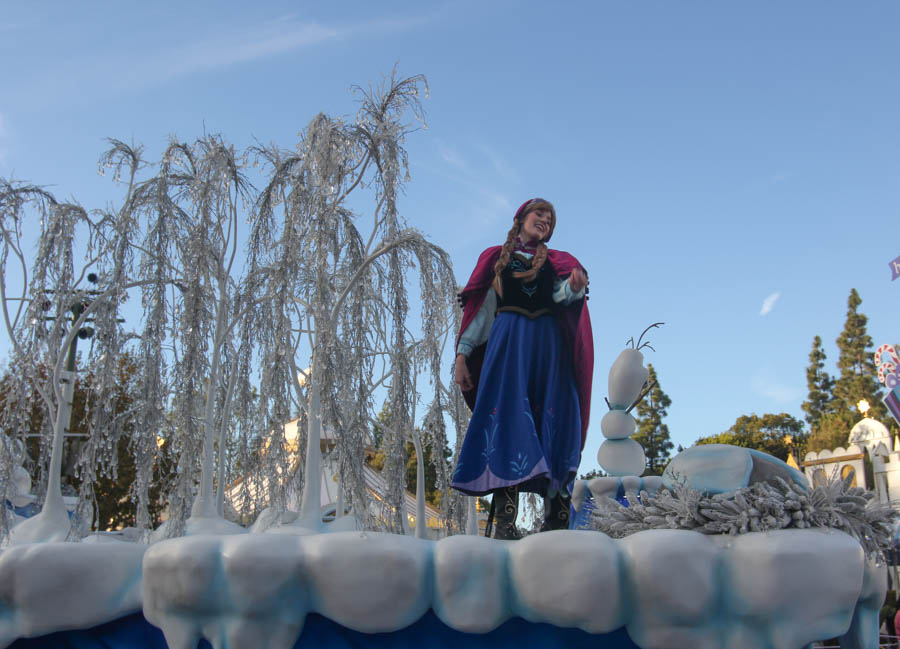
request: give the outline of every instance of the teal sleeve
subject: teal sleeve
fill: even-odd
[[[494,289],[490,288],[487,292],[485,299],[478,312],[461,335],[457,347],[457,354],[462,354],[468,357],[474,348],[486,342],[495,317],[497,305],[497,296]]]
[[[585,293],[584,288],[576,292],[571,289],[568,278],[562,279],[556,278],[554,286],[553,299],[555,303],[560,303],[564,305],[568,305],[584,297]]]

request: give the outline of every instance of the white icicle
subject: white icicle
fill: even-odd
[[[427,538],[426,514],[425,499],[425,482],[424,455],[420,436],[417,429],[413,427],[413,440],[416,453],[417,463],[416,509],[416,518],[415,537],[423,539]]]
[[[322,530],[321,517],[321,412],[320,391],[317,378],[313,373],[309,394],[308,419],[308,432],[305,465],[305,480],[299,516],[293,525],[312,530]]]
[[[477,516],[476,497],[466,496],[467,506],[466,535],[479,535]]]

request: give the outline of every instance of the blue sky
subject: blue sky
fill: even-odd
[[[667,420],[674,442],[688,446],[698,437],[726,430],[741,414],[785,411],[802,418],[807,359],[814,335],[823,336],[832,372],[850,288],[858,288],[874,343],[900,342],[900,280],[891,283],[888,262],[900,253],[900,75],[900,4],[892,1],[616,2],[527,3],[523,2],[395,2],[144,3],[127,9],[120,3],[24,3],[1,0],[0,5],[0,174],[49,186],[56,195],[96,209],[121,196],[108,177],[99,177],[95,167],[107,136],[144,144],[154,160],[171,134],[186,139],[217,131],[241,148],[257,140],[289,147],[317,111],[350,116],[357,106],[349,87],[375,82],[398,64],[401,75],[426,74],[432,93],[425,103],[429,126],[408,138],[412,178],[401,208],[407,219],[452,254],[459,282],[464,282],[481,248],[502,242],[516,205],[536,194],[553,200],[560,218],[552,244],[577,255],[590,272],[596,355],[593,420],[581,470],[595,467],[608,368],[627,340],[655,320],[667,323],[650,337],[658,352],[648,354],[672,403]]]

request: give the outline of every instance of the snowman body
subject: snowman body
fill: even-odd
[[[643,354],[635,349],[624,349],[611,367],[608,379],[609,401],[610,411],[606,413],[601,421],[601,430],[605,438],[598,451],[597,458],[599,465],[611,476],[639,476],[644,470],[647,459],[640,444],[631,438],[635,430],[636,424],[635,419],[626,410],[638,397],[648,378],[650,372],[643,365]]]

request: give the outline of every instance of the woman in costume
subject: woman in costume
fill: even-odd
[[[497,528],[495,538],[517,539],[518,492],[533,492],[545,496],[545,515],[542,530],[568,528],[570,494],[569,487],[577,470],[588,424],[593,357],[590,321],[585,301],[587,273],[571,254],[546,248],[557,222],[553,205],[540,197],[525,202],[516,213],[505,244],[485,249],[459,299],[464,311],[457,343],[456,380],[473,412],[451,485],[469,495],[493,494]]]

